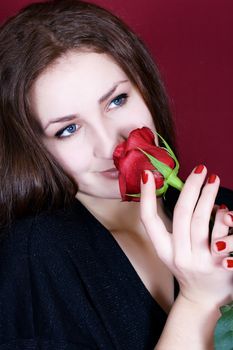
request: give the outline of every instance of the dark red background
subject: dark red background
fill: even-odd
[[[232,112],[233,96],[233,0],[143,0],[94,0],[92,1],[111,10],[118,15],[130,25],[146,43],[158,63],[170,97],[171,104],[177,127],[178,141],[181,164],[181,174],[184,178],[196,164],[203,163],[207,165],[209,172],[216,173],[220,176],[222,185],[233,189],[233,149],[232,145],[233,129],[233,116]],[[31,2],[27,0],[8,0],[0,5],[0,21],[13,14],[22,6]]]

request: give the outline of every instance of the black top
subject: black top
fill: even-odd
[[[15,222],[0,245],[0,350],[66,350],[105,349],[134,350],[153,349],[161,333],[166,320],[166,314],[154,299],[146,288],[125,254],[109,231],[95,219],[85,207],[76,200],[69,208],[57,211],[49,214],[45,212],[35,217],[28,217]],[[232,197],[232,193],[229,197],[229,203]]]

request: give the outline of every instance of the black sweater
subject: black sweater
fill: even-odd
[[[94,218],[85,207],[76,200],[68,209],[58,210],[49,214],[45,212],[37,216],[24,218],[15,222],[0,245],[0,350],[62,350],[105,349],[134,350],[153,349],[161,333],[166,320],[166,314],[152,297],[146,288],[127,257],[109,231]],[[233,194],[227,193],[228,198],[224,203],[229,205]],[[226,196],[220,199],[220,204]]]

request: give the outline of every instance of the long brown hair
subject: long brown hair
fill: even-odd
[[[74,182],[63,170],[53,157],[42,144],[38,125],[30,110],[28,99],[29,90],[37,77],[59,57],[71,50],[87,49],[96,52],[109,54],[119,65],[139,90],[152,115],[158,132],[174,147],[174,129],[164,88],[153,60],[141,40],[118,18],[106,10],[96,5],[77,0],[59,0],[32,4],[21,10],[19,14],[7,21],[2,27],[0,33],[0,201],[0,228],[8,224],[15,218],[41,211],[42,209],[62,206],[75,195],[77,188]]]

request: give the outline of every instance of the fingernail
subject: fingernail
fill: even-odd
[[[219,241],[215,243],[217,248],[217,251],[221,251],[225,249],[226,247],[226,243],[223,241]]]
[[[221,204],[219,207],[219,209],[228,209],[226,205],[225,204]]]
[[[217,176],[214,174],[213,174],[209,176],[208,181],[209,184],[213,184],[215,181]]]
[[[195,169],[194,172],[195,174],[199,174],[202,173],[203,169],[204,169],[204,165],[200,164],[202,165],[198,165]]]
[[[141,174],[143,184],[146,184],[148,180],[148,172],[147,174],[145,170],[143,170],[142,175]]]
[[[230,217],[233,222],[233,215],[229,213],[228,214]]]
[[[233,268],[233,260],[229,260],[231,259],[227,260],[227,267],[229,268]]]

